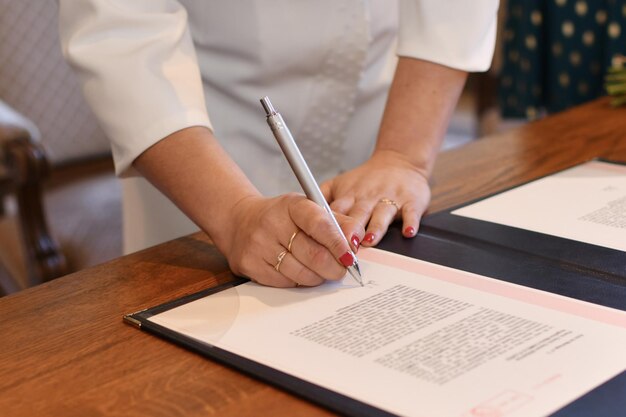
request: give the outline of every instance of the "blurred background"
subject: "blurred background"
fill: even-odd
[[[61,56],[58,35],[56,2],[37,0],[0,0],[0,296],[115,258],[122,254],[121,190],[114,173],[108,142],[83,99],[76,79]],[[500,6],[498,36],[493,65],[489,72],[471,75],[456,110],[442,150],[446,150],[596,98],[605,94],[604,79],[609,68],[626,50],[626,0],[503,0]]]

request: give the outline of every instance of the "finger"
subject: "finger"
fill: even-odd
[[[354,204],[354,197],[342,197],[344,198],[337,199],[331,202],[329,205],[332,210],[337,213],[346,214],[349,212]]]
[[[355,260],[354,256],[341,230],[336,227],[325,210],[309,200],[301,200],[289,206],[289,215],[299,228],[305,232],[301,238],[301,233],[295,238],[299,241],[305,237],[309,238],[303,246],[307,251],[296,256],[304,265],[315,271],[324,278],[333,279],[338,279],[345,275],[345,267],[352,265]],[[337,273],[336,263],[343,265],[342,274]],[[296,250],[292,250],[293,254],[297,254]]]
[[[269,247],[265,252],[263,257],[266,264],[271,266],[273,271],[266,272],[256,281],[264,285],[276,287],[293,287],[297,285],[315,286],[325,281],[312,271],[300,264],[294,256],[290,253],[281,245],[267,245]]]
[[[424,209],[421,205],[419,206],[415,203],[411,202],[406,204],[402,207],[402,218],[403,222],[402,231],[404,237],[410,238],[416,236]]]
[[[370,246],[374,246],[379,243],[382,238],[387,231],[389,226],[396,216],[398,212],[397,206],[390,204],[386,204],[380,203],[375,206],[366,231],[363,244]]]
[[[306,233],[302,232],[295,236],[292,246],[291,256],[305,268],[322,279],[328,279],[337,280],[342,278],[346,274],[346,269],[338,261],[328,249],[311,238]],[[315,282],[314,277],[305,271],[296,271],[294,268],[287,277],[293,277],[298,283],[311,282]],[[303,282],[299,281],[298,274],[303,274]]]
[[[261,257],[255,256],[246,256],[241,263],[231,268],[238,275],[248,277],[253,281],[262,285],[274,287],[294,287],[295,283],[276,271],[275,267],[278,263],[278,255],[285,249],[277,245],[270,245],[274,248],[268,256],[269,250],[261,251]]]
[[[371,215],[376,205],[376,201],[372,200],[358,200],[353,206],[348,215],[354,219],[364,228],[365,228],[370,220]]]
[[[352,249],[356,253],[360,246],[362,240],[365,234],[365,230],[363,225],[359,222],[353,218],[336,212],[335,218],[336,216],[337,221],[342,229],[344,234],[348,240]]]
[[[273,287],[282,288],[288,288],[296,286],[296,282],[293,281],[284,276],[284,275],[275,269],[275,264],[268,263],[266,262],[265,266],[260,273],[258,277],[252,279],[262,285]],[[281,262],[280,269],[283,267]]]
[[[317,286],[326,281],[323,278],[300,262],[298,260],[292,253],[288,253],[284,258],[279,268],[279,272],[284,276],[296,284],[303,286]]]

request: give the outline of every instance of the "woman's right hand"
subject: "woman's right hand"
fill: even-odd
[[[353,264],[352,252],[356,252],[364,234],[364,230],[357,222],[346,216],[338,215],[337,219],[349,241],[349,245],[333,224],[325,210],[302,195],[296,194],[288,194],[272,198],[250,196],[243,199],[236,204],[232,211],[230,242],[215,242],[227,258],[231,269],[235,274],[245,276],[261,284],[275,287],[318,286],[326,280],[339,280],[346,274],[346,267]]]
[[[221,253],[225,255],[233,272],[250,278],[264,285],[284,287],[319,285],[327,279],[339,279],[346,274],[346,265],[353,262],[349,250],[355,251],[364,235],[364,228],[345,216],[336,217],[352,248],[336,229],[325,210],[302,195],[289,194],[271,198],[263,198],[215,139],[211,131],[202,127],[189,127],[173,133],[147,149],[134,161],[133,166],[172,201],[191,219],[209,235]],[[284,255],[279,265],[279,255],[285,251]]]

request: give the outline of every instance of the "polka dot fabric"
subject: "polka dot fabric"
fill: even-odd
[[[534,119],[545,113],[553,113],[604,95],[603,81],[606,70],[611,64],[613,56],[626,53],[626,0],[508,0],[503,39],[504,60],[500,76],[500,89],[499,96],[503,117]]]

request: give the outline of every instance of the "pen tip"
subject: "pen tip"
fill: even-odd
[[[354,279],[358,283],[363,287],[364,287],[364,285],[361,273],[359,268],[358,263],[355,262],[354,264],[347,268],[349,273]]]

